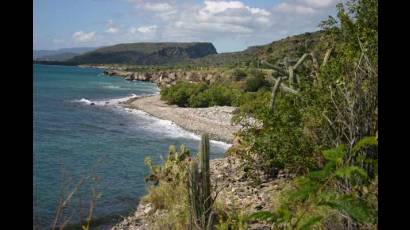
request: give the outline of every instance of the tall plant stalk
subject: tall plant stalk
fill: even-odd
[[[188,183],[189,199],[191,219],[191,227],[194,226],[194,228],[203,230],[208,229],[212,229],[213,223],[213,213],[212,208],[213,204],[213,200],[211,196],[210,170],[209,163],[209,139],[208,134],[203,134],[201,140],[200,151],[197,158],[192,161],[190,166],[189,173]]]

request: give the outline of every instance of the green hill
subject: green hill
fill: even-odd
[[[237,52],[214,54],[193,60],[189,60],[189,64],[197,66],[223,66],[242,65],[240,66],[248,65],[252,65],[252,63],[259,59],[265,59],[271,62],[274,62],[285,57],[293,59],[300,57],[304,52],[319,51],[323,49],[321,46],[324,33],[323,31],[316,31],[318,32],[306,33],[292,36],[264,45],[250,47],[243,51]]]
[[[76,53],[66,52],[68,53],[62,53],[49,55],[43,56],[39,58],[35,59],[38,61],[64,61],[74,57],[80,54]]]
[[[33,50],[33,60],[50,60],[57,61],[66,60],[73,57],[73,56],[81,54],[97,49],[99,47],[75,47],[73,48],[63,48],[55,50]]]
[[[202,57],[211,54],[216,54],[216,50],[212,43],[135,43],[121,44],[100,48],[96,50],[79,55],[67,60],[67,62],[82,64],[125,64],[148,65],[155,65],[172,64],[188,60]]]
[[[322,30],[317,32],[307,33],[291,36],[263,45],[250,47],[243,51],[226,53],[217,53],[215,47],[210,43],[136,43],[120,44],[112,46],[104,47],[64,60],[60,59],[59,62],[41,59],[36,63],[51,64],[75,65],[86,64],[125,64],[133,66],[167,66],[185,67],[187,66],[206,67],[219,67],[250,66],[256,66],[259,60],[263,59],[273,63],[286,57],[294,60],[300,57],[306,52],[316,51],[318,54],[322,54],[325,48],[325,34]]]

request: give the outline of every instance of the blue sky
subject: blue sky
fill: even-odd
[[[292,35],[317,30],[320,21],[330,15],[334,15],[337,0],[34,0],[33,14],[34,18],[33,43],[34,49],[53,49],[75,47],[112,45],[117,43],[173,41],[180,42],[205,41],[212,42],[219,52],[226,52],[242,50],[249,46],[264,44]]]

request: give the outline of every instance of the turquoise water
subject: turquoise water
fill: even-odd
[[[92,187],[96,188],[100,196],[96,202],[95,217],[114,216],[129,212],[137,206],[139,198],[146,193],[144,178],[148,171],[144,164],[145,156],[151,156],[155,162],[161,162],[161,157],[165,155],[170,144],[186,144],[189,149],[196,151],[199,143],[199,137],[180,128],[169,122],[152,117],[141,111],[125,109],[118,106],[118,102],[130,97],[158,93],[158,89],[154,84],[145,82],[130,82],[117,77],[109,77],[102,75],[102,70],[97,69],[61,66],[41,65],[33,65],[33,208],[34,214],[32,223],[43,228],[49,227],[54,219],[61,191],[67,193],[73,190],[83,176],[93,175],[96,180],[87,180],[73,196],[64,212],[65,217],[71,216],[71,223],[79,222],[79,213],[85,216],[90,204]],[[213,158],[221,156],[228,146],[220,142],[211,142],[211,153]]]

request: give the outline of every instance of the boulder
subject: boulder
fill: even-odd
[[[135,79],[135,74],[133,73],[130,74],[125,77],[125,80],[132,81]]]

